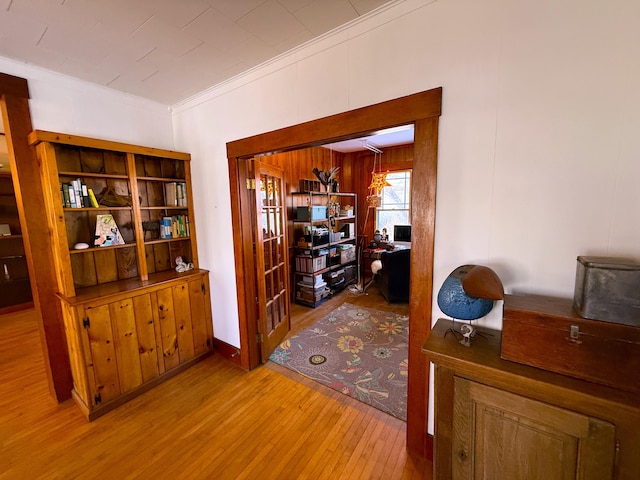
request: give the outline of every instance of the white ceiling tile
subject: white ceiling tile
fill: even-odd
[[[13,38],[3,38],[0,33],[0,55],[43,68],[55,71],[57,71],[63,63],[67,60],[67,56],[33,45],[28,45],[23,42],[14,40]]]
[[[255,66],[260,64],[279,54],[278,50],[260,41],[253,36],[238,44],[229,50],[229,54],[243,62],[251,66]]]
[[[138,37],[133,38],[128,35],[119,35],[110,30],[107,25],[100,23],[91,30],[92,37],[97,41],[102,42],[108,46],[110,54],[119,55],[132,58],[135,61],[147,55],[156,46],[151,46],[147,40]]]
[[[388,0],[350,0],[359,15],[363,15],[389,2]]]
[[[315,0],[278,0],[279,3],[289,11],[293,13],[306,6],[317,1]],[[322,3],[321,1],[317,3]]]
[[[15,42],[23,42],[28,45],[36,45],[47,27],[44,24],[31,18],[9,12],[4,10],[0,12],[0,36],[11,39]]]
[[[84,11],[87,16],[95,19],[97,24],[95,28],[99,28],[107,34],[117,37],[127,37],[131,34],[153,15],[150,9],[133,3],[129,0],[110,0],[106,2],[103,0],[65,0],[65,7],[75,10]]]
[[[211,7],[205,2],[194,0],[185,1],[167,0],[155,0],[152,5],[152,13],[167,23],[176,27],[182,28],[193,21]],[[143,3],[148,5],[148,1]],[[179,4],[179,8],[175,7]]]
[[[318,1],[311,3],[295,12],[295,15],[301,23],[315,35],[320,35],[324,33],[348,22],[358,17],[358,15],[356,11],[348,0],[323,0],[322,2]]]
[[[102,85],[108,85],[117,75],[113,71],[94,66],[90,66],[86,63],[82,62],[78,62],[72,59],[67,59],[58,69],[59,72],[73,77],[80,78],[90,82]]]
[[[136,30],[131,36],[134,39],[139,41],[141,45],[145,45],[149,47],[155,47],[161,50],[177,55],[181,55],[196,47],[202,42],[174,26],[170,25],[156,17],[152,17]]]
[[[110,50],[109,45],[93,37],[90,31],[82,29],[73,30],[50,27],[46,31],[42,37],[38,45],[51,50],[55,51],[79,61],[83,61],[91,65],[97,64],[107,56]]]
[[[141,58],[137,60],[140,63],[152,67],[157,70],[171,66],[179,60],[180,56],[172,54],[164,50],[161,50],[157,48],[153,48],[148,54]]]
[[[246,15],[266,1],[264,0],[245,0],[241,1],[235,0],[209,0],[208,3],[215,9],[234,22]]]
[[[185,32],[223,51],[227,51],[235,45],[244,41],[250,37],[250,33],[246,30],[233,22],[220,13],[213,9],[209,9],[184,28]]]
[[[229,52],[223,52],[210,45],[204,44],[191,51],[187,54],[180,57],[178,61],[182,69],[187,71],[194,70],[203,73],[207,73],[214,72],[219,73],[238,63],[238,59],[234,58]]]
[[[117,89],[165,103],[174,103],[252,68],[317,36],[387,2],[382,0],[0,0],[0,55]]]
[[[132,56],[130,56],[112,52],[97,66],[102,69],[107,69],[115,73],[120,77],[132,80],[142,80],[148,77],[157,71],[157,67],[139,62]]]
[[[84,10],[67,7],[62,0],[13,0],[10,4],[8,11],[14,13],[39,21],[51,27],[56,26],[65,29],[80,26],[84,28],[89,28],[97,23],[97,20],[90,15]]]
[[[239,20],[238,24],[254,34],[256,37],[272,46],[279,44],[305,31],[305,27],[289,12],[281,5],[273,0],[269,0]]]
[[[308,30],[304,30],[295,35],[284,40],[273,46],[278,52],[283,53],[288,51],[304,43],[313,39],[314,35]]]

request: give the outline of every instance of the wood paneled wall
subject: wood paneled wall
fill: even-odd
[[[365,235],[367,243],[373,236],[375,219],[375,214],[372,208],[367,215],[368,208],[366,199],[369,194],[368,188],[371,182],[371,175],[374,166],[375,156],[370,150],[346,153],[336,152],[324,147],[313,147],[261,157],[260,161],[283,169],[285,181],[285,192],[287,199],[287,208],[291,205],[289,193],[299,191],[299,179],[317,179],[312,172],[313,167],[324,170],[334,167],[341,167],[338,174],[340,191],[358,194],[358,235]],[[385,148],[381,156],[377,161],[381,162],[380,166],[376,165],[376,170],[383,171],[393,171],[411,169],[413,165],[413,144]],[[291,219],[292,212],[288,212]]]
[[[285,192],[288,199],[289,193],[299,191],[299,179],[307,179],[316,180],[317,178],[312,172],[312,168],[316,167],[320,170],[327,170],[333,167],[342,167],[342,162],[345,154],[321,147],[305,148],[258,158],[260,161],[283,169],[286,183]],[[342,168],[338,175],[342,184],[343,174]],[[349,191],[342,188],[340,190]]]
[[[341,190],[358,193],[358,234],[367,237],[366,242],[373,238],[375,219],[375,213],[373,209],[368,210],[367,199],[372,173],[375,161],[381,162],[380,166],[376,165],[376,171],[393,171],[411,169],[413,165],[413,145],[405,145],[401,146],[384,148],[381,158],[376,159],[374,153],[367,150],[345,154],[342,165]]]

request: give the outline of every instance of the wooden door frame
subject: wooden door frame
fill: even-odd
[[[34,150],[29,146],[28,137],[32,130],[32,125],[29,107],[29,93],[27,80],[22,78],[0,73],[0,106],[4,123],[13,179],[33,297],[34,307],[39,317],[39,327],[46,371],[50,392],[59,403],[70,398],[73,385],[60,303],[56,295],[56,274],[49,239],[50,233],[44,206],[44,196],[37,157]]]
[[[246,207],[249,197],[246,186],[246,159],[261,154],[288,151],[369,135],[378,130],[409,124],[414,124],[414,159],[413,163],[411,285],[407,423],[407,449],[425,458],[431,445],[427,433],[427,420],[429,389],[429,361],[420,350],[431,329],[437,169],[438,127],[442,101],[442,87],[426,91],[254,136],[227,143],[227,152],[230,182],[237,294],[240,335],[240,364],[248,370],[259,365],[255,310],[255,269],[252,243],[250,209]]]

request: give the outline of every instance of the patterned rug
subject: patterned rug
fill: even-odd
[[[328,315],[317,321],[314,325],[285,341],[271,354],[270,360],[394,416],[406,421],[408,357],[408,317],[345,303]]]

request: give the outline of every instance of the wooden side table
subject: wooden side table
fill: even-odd
[[[640,399],[635,394],[500,359],[501,332],[479,329],[484,335],[475,337],[470,347],[463,346],[453,334],[447,332],[451,325],[449,320],[438,320],[422,350],[435,365],[434,479],[493,479],[498,478],[521,479],[543,478],[549,480],[557,478],[610,479],[636,480],[640,478]]]

